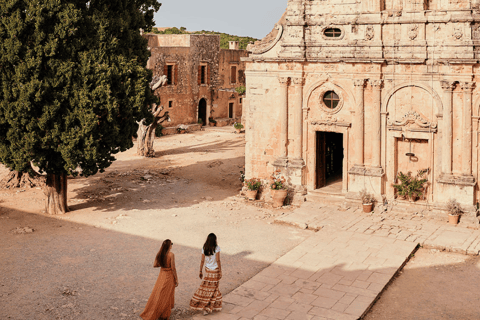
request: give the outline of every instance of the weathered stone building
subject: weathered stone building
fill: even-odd
[[[245,85],[244,68],[245,63],[240,61],[240,57],[246,57],[248,53],[244,50],[238,50],[238,43],[232,42],[230,50],[220,49],[220,35],[199,35],[195,34],[189,35],[167,35],[145,34],[151,53],[147,67],[152,70],[154,80],[166,75],[168,79],[166,85],[156,90],[155,94],[161,97],[161,103],[169,113],[172,121],[169,125],[173,126],[181,124],[196,124],[200,119],[207,125],[210,117],[217,119],[224,119],[222,123],[229,123],[228,119],[239,119],[242,114],[242,98],[234,89]]]
[[[477,2],[466,0],[447,1],[387,0],[328,0],[324,1],[289,0],[285,14],[267,37],[248,48],[252,53],[246,60],[247,96],[244,113],[246,121],[246,176],[264,178],[279,168],[299,192],[320,190],[333,181],[337,181],[338,192],[355,198],[363,188],[373,193],[379,200],[383,194],[390,199],[395,197],[396,173],[428,169],[428,185],[425,203],[442,205],[452,197],[471,210],[478,199],[480,88],[476,85],[479,71],[480,15]]]

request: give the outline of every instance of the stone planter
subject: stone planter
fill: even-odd
[[[272,193],[273,205],[274,208],[282,207],[286,198],[288,193],[287,190],[283,189],[278,190],[272,189]]]
[[[362,204],[363,208],[363,212],[365,213],[369,213],[372,212],[373,207],[373,203],[369,203],[367,204]]]
[[[246,194],[247,199],[252,200],[256,200],[256,198],[258,190],[248,190],[247,189]]]
[[[449,224],[456,225],[459,223],[459,217],[461,216],[457,215],[449,214]]]

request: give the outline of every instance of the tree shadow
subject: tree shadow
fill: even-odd
[[[177,241],[184,230],[172,230],[168,232],[156,233],[154,237],[141,236],[95,227],[13,209],[8,209],[8,218],[2,217],[0,229],[0,312],[2,319],[116,319],[120,318],[135,319],[141,313],[155,283],[159,270],[153,268],[153,260],[164,238],[170,238],[175,243],[173,250],[176,257],[177,270],[180,284],[176,291],[176,306],[186,308],[190,299],[200,283],[198,276],[202,242],[207,233],[202,231],[189,231],[202,241],[193,241],[195,246],[184,245]],[[251,259],[252,250],[241,250],[229,255],[229,248],[224,245],[222,253],[223,278],[220,283],[221,293],[226,294],[264,268],[269,264]],[[11,231],[23,226],[28,226],[34,229],[34,233],[16,234]],[[223,244],[237,240],[224,238],[219,239]]]
[[[161,144],[154,146],[155,150],[155,158],[161,158],[166,155],[175,155],[189,153],[212,152],[216,152],[229,151],[237,147],[244,145],[244,141],[235,141],[229,140],[219,139],[219,141],[207,143],[202,143],[191,146],[180,147],[172,149],[162,149]],[[161,138],[155,141],[155,143],[160,142]]]
[[[71,188],[76,195],[69,198],[69,207],[73,212],[89,208],[94,211],[108,212],[122,210],[142,210],[184,208],[199,204],[206,201],[219,201],[237,195],[242,186],[239,176],[244,164],[244,156],[220,161],[204,161],[165,172],[165,168],[154,169],[150,168],[146,174],[144,169],[132,170],[128,175],[111,169],[104,174],[88,178],[88,183],[85,178],[77,178],[68,182],[84,186]],[[232,172],[232,168],[237,168],[238,172]]]

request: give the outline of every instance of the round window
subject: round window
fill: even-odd
[[[325,28],[324,34],[326,37],[333,38],[337,38],[341,36],[342,32],[339,28],[327,28],[326,30]]]
[[[340,101],[340,97],[333,91],[327,91],[324,95],[323,100],[324,104],[330,109],[335,109],[338,105]]]

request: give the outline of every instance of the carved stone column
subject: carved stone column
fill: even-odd
[[[453,114],[452,109],[452,94],[454,87],[454,82],[450,81],[442,81],[441,84],[443,91],[443,106],[444,104],[443,113],[443,131],[442,135],[443,139],[442,164],[443,174],[448,175],[452,175],[452,153],[453,135],[452,118]]]
[[[461,84],[464,95],[464,102],[462,128],[463,126],[462,149],[462,175],[467,176],[472,176],[472,93],[475,83],[473,82],[465,82]]]
[[[287,156],[288,126],[288,83],[289,77],[279,77],[278,79],[280,83],[280,95],[279,104],[280,118],[279,116],[280,124],[280,150],[279,155],[280,153],[280,159],[286,160]]]
[[[355,143],[354,148],[355,152],[354,165],[358,167],[364,167],[364,93],[365,79],[354,79],[355,95],[356,103],[354,121],[354,139]]]
[[[373,112],[371,120],[371,124],[373,129],[372,144],[372,167],[381,168],[381,91],[383,80],[370,80],[373,90]]]
[[[302,143],[303,121],[303,113],[302,109],[303,105],[303,90],[304,78],[292,78],[295,88],[296,94],[293,105],[294,123],[294,159],[302,161]]]

